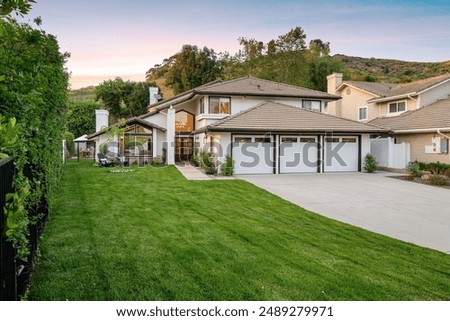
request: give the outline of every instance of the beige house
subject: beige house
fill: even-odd
[[[404,84],[396,84],[354,81],[343,81],[343,75],[338,73],[333,73],[327,77],[328,83],[328,93],[342,97],[342,99],[328,104],[324,112],[337,116],[359,121],[369,121],[378,117],[392,117],[397,116],[407,111],[419,109],[432,103],[438,100],[448,98],[450,94],[450,74],[439,76]]]
[[[399,116],[393,117],[380,117],[373,120],[369,123],[387,128],[393,131],[393,136],[397,144],[402,143],[408,143],[410,146],[410,157],[411,161],[428,162],[438,162],[450,164],[449,144],[450,132],[450,98],[439,100],[425,107],[412,111],[408,111]]]
[[[377,125],[392,130],[390,136],[395,144],[405,143],[408,147],[402,149],[409,154],[400,158],[412,161],[450,163],[448,148],[448,141],[450,129],[450,74],[439,76],[404,84],[397,84],[351,81],[343,81],[342,74],[335,73],[328,76],[328,93],[342,96],[341,100],[328,103],[325,112],[337,116]],[[408,164],[404,164],[398,168],[404,168]]]

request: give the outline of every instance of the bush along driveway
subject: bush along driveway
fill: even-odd
[[[90,163],[69,162],[64,168],[62,185],[52,205],[52,215],[42,242],[41,253],[28,295],[33,300],[448,300],[450,284],[450,255],[398,241],[314,214],[243,181],[188,181],[181,176],[175,167],[154,167],[136,168],[134,172],[122,173],[110,173],[107,169],[95,167]]]

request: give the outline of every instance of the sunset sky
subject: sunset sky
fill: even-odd
[[[67,66],[72,75],[71,84],[73,89],[97,84],[103,80],[119,76],[125,79],[144,80],[146,71],[181,49],[182,44],[206,46],[218,52],[225,51],[235,53],[239,48],[237,39],[242,36],[267,42],[297,26],[303,27],[307,36],[307,41],[316,38],[331,42],[331,54],[338,53],[355,56],[398,59],[412,61],[439,61],[450,60],[450,1],[407,1],[403,0],[365,1],[350,0],[334,1],[298,1],[292,0],[262,1],[229,0],[225,1],[121,0],[38,0],[26,20],[41,16],[43,20],[42,29],[57,36],[62,50],[72,53]]]

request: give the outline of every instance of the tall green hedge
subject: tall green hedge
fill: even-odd
[[[8,19],[0,20],[0,113],[8,119],[15,118],[20,125],[19,139],[16,147],[12,152],[18,170],[15,179],[16,190],[20,191],[28,182],[31,187],[30,193],[25,202],[26,208],[30,208],[50,199],[51,195],[58,183],[60,171],[62,164],[61,152],[62,148],[62,139],[65,127],[68,75],[64,65],[69,55],[61,53],[55,37],[38,28],[34,28],[27,24],[21,24]],[[32,181],[27,182],[21,171],[26,167],[30,168],[33,175]]]

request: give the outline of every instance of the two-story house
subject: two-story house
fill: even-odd
[[[354,81],[343,81],[342,74],[334,73],[328,76],[328,93],[341,96],[343,98],[327,105],[326,112],[333,115],[384,127],[392,131],[390,136],[396,144],[408,143],[409,155],[401,158],[413,161],[450,163],[450,157],[448,151],[448,139],[450,135],[450,74],[438,76],[405,84],[396,84]],[[404,164],[400,167],[403,168],[408,164]]]
[[[125,154],[139,153],[150,158],[164,156],[167,164],[189,160],[196,149],[212,152],[219,163],[224,161],[226,155],[231,156],[235,163],[235,173],[240,174],[346,171],[361,171],[363,159],[370,149],[369,135],[389,132],[380,127],[325,114],[326,105],[336,101],[341,97],[331,94],[251,77],[245,77],[227,81],[218,80],[198,87],[163,101],[151,102],[148,113],[126,121],[127,129],[123,137],[117,138]],[[97,133],[91,135],[90,139],[96,141],[97,151],[100,145],[108,139],[99,124]],[[104,117],[105,111],[99,111],[99,118]],[[150,95],[158,96],[154,91]]]

